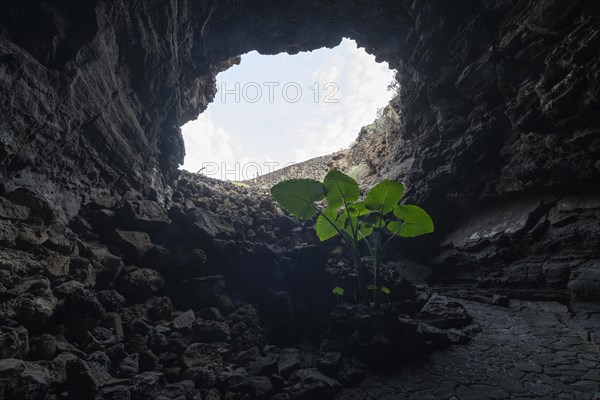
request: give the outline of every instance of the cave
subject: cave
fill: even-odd
[[[203,1],[3,0],[0,18],[0,399],[266,399],[281,400],[372,399],[599,398],[600,372],[600,4],[589,0],[413,0]],[[266,176],[248,187],[180,171],[185,152],[180,126],[200,115],[216,95],[215,75],[234,65],[244,53],[289,54],[337,46],[346,37],[397,71],[398,92],[377,121],[360,129],[351,148]],[[393,297],[378,308],[332,294],[349,262],[338,242],[317,240],[312,221],[299,221],[280,208],[269,189],[288,176],[321,180],[331,168],[354,176],[363,192],[385,180],[405,183],[405,200],[426,209],[435,224],[435,232],[414,238],[395,238],[385,262]]]

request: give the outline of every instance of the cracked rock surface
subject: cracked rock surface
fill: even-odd
[[[432,354],[427,361],[420,364],[406,366],[392,375],[370,375],[356,387],[343,390],[336,398],[342,400],[471,400],[494,399],[553,399],[590,400],[600,398],[600,354],[595,346],[583,338],[568,323],[569,315],[560,307],[547,308],[545,303],[529,303],[508,308],[467,301],[463,302],[479,330],[467,344]]]

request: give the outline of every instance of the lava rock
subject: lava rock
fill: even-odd
[[[187,369],[187,373],[195,382],[203,387],[213,387],[217,381],[218,375],[223,369],[225,364],[230,358],[230,346],[224,343],[193,343],[187,347],[183,355],[183,364]]]
[[[281,351],[277,364],[278,368],[279,374],[285,378],[288,378],[293,372],[302,368],[302,364],[303,362],[300,350],[296,348],[286,348]]]
[[[149,236],[146,232],[128,231],[116,229],[113,236],[115,242],[125,253],[129,257],[133,260],[138,260],[146,254],[153,247]]]
[[[134,353],[124,358],[120,364],[118,369],[116,375],[121,378],[127,378],[131,377],[135,375],[139,372],[139,353]]]
[[[43,334],[43,335],[32,337],[29,342],[30,352],[28,357],[32,360],[49,360],[53,359],[56,354],[57,350],[57,339],[53,336],[49,334]]]
[[[47,232],[49,239],[43,243],[44,247],[45,247],[62,255],[70,255],[75,249],[76,236],[67,226],[57,223],[53,223],[47,230]]]
[[[364,379],[365,375],[364,371],[350,363],[343,363],[336,375],[337,380],[345,387],[352,387],[356,385]]]
[[[428,301],[420,311],[417,316],[417,317],[428,324],[442,329],[449,328],[459,328],[469,324],[473,320],[467,312],[463,305],[454,301],[450,301],[447,297],[436,294],[432,294]]]
[[[105,311],[98,299],[91,291],[84,289],[79,289],[67,297],[65,303],[65,307],[67,314],[72,322],[77,325],[90,326],[97,325],[104,318]]]
[[[231,342],[233,349],[237,352],[249,349],[255,346],[261,348],[267,341],[261,326],[257,310],[249,304],[245,304],[244,306],[240,307],[230,314],[228,316],[226,320],[227,324],[230,328],[231,338]]]
[[[119,292],[126,296],[130,296],[138,298],[146,298],[155,294],[164,288],[165,282],[161,274],[157,271],[147,268],[134,268],[124,274],[119,280],[118,287]]]
[[[342,354],[338,352],[326,352],[321,355],[318,362],[317,366],[318,370],[327,375],[331,377],[335,377],[337,372],[341,365],[342,358]]]
[[[98,300],[102,305],[107,312],[115,312],[119,311],[121,307],[125,304],[125,298],[118,291],[114,290],[104,290],[95,293]]]
[[[191,330],[196,318],[195,314],[193,310],[189,310],[181,314],[171,321],[171,325],[174,329],[181,330],[186,329]]]
[[[14,226],[11,222],[0,220],[0,245],[14,247],[16,243],[19,232],[16,226]]]
[[[22,249],[29,250],[41,245],[49,239],[48,235],[47,235],[45,227],[41,226],[36,226],[21,224],[19,229],[19,233],[17,239],[17,246]]]
[[[47,398],[52,380],[49,370],[45,367],[33,362],[28,362],[10,358],[0,360],[0,394],[7,399],[32,400],[39,400]]]
[[[67,364],[67,376],[68,400],[77,400],[87,398],[94,398],[98,392],[100,387],[112,377],[108,372],[108,366],[111,362],[106,355],[95,353],[88,362],[79,358],[72,361]]]
[[[258,400],[270,399],[268,398],[272,393],[274,389],[273,385],[268,377],[262,376],[255,376],[248,378],[250,389],[250,393]]]
[[[62,255],[58,253],[50,253],[45,260],[42,261],[45,268],[46,275],[52,278],[60,277],[64,277],[68,274],[70,265],[70,258],[66,256]]]
[[[0,197],[0,218],[10,219],[15,220],[25,220],[28,218],[30,209],[28,207],[16,204],[3,197]]]
[[[291,375],[289,380],[293,385],[290,390],[295,399],[302,400],[328,400],[334,398],[337,392],[342,388],[340,384],[337,380],[328,377],[317,370],[312,368],[310,369],[304,369],[296,371]]]
[[[189,380],[185,380],[183,381],[168,385],[162,390],[156,400],[190,400],[194,399],[194,385],[193,381]]]
[[[137,200],[135,201],[126,201],[123,206],[119,209],[117,213],[123,223],[128,229],[142,231],[163,229],[168,225],[169,221],[166,210],[157,203],[158,202],[147,200]]]
[[[195,336],[199,341],[207,343],[212,342],[225,342],[229,341],[230,337],[230,329],[228,325],[224,322],[205,320],[201,319],[197,319],[193,324],[192,329]]]
[[[165,320],[170,320],[172,315],[173,309],[173,305],[171,301],[168,297],[162,296],[164,297],[153,297],[147,301],[148,307],[147,313],[149,318],[154,321]]]
[[[29,335],[28,330],[21,326],[15,327],[10,327],[6,326],[4,327],[0,327],[0,358],[13,358],[22,359],[26,358],[30,350],[29,343]]]

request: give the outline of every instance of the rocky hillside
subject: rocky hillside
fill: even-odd
[[[462,306],[421,286],[417,298],[415,285],[393,276],[387,284],[393,291],[392,303],[404,316],[400,322],[389,321],[385,332],[379,325],[380,311],[347,303],[330,316],[336,302],[330,288],[354,284],[344,274],[347,263],[324,248],[314,246],[314,232],[283,213],[266,193],[183,173],[174,188],[173,205],[167,210],[154,201],[137,198],[108,197],[89,203],[67,226],[52,215],[52,205],[24,189],[0,195],[0,349],[0,397],[8,399],[193,399],[289,399],[332,398],[343,386],[350,387],[361,381],[367,366],[380,368],[390,361],[389,354],[414,358],[465,340],[468,333],[457,329],[469,324],[471,319]],[[389,272],[402,266],[391,263]]]

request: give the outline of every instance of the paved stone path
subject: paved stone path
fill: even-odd
[[[569,314],[555,313],[561,306],[553,308],[531,302],[528,307],[506,308],[466,301],[462,301],[474,318],[474,324],[482,330],[468,343],[445,351],[432,354],[426,362],[417,366],[406,367],[391,376],[370,376],[357,387],[342,391],[337,398],[341,400],[426,400],[545,399],[600,400],[600,353],[591,343],[586,341],[565,323]]]

